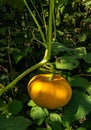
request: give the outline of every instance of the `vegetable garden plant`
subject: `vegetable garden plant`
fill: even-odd
[[[12,27],[12,23],[9,27],[8,23],[7,26],[1,20],[1,25],[6,27],[0,28],[1,38],[0,42],[3,43],[0,45],[1,49],[1,61],[0,70],[2,70],[6,73],[8,78],[5,78],[5,74],[2,73],[1,77],[0,86],[0,97],[1,95],[0,104],[0,130],[31,130],[29,129],[38,130],[90,130],[91,128],[90,118],[91,112],[91,51],[90,53],[91,47],[90,39],[91,27],[91,20],[90,16],[91,8],[90,9],[91,3],[86,1],[75,0],[71,1],[67,0],[45,0],[44,2],[40,1],[32,0],[28,1],[24,0],[16,0],[16,2],[8,1],[6,0],[5,2],[1,1],[2,6],[1,10],[4,14],[4,10],[8,10],[7,19],[11,20],[13,16],[9,14],[9,11],[16,13],[15,11],[17,7],[21,14],[25,13],[19,22],[22,22],[21,27],[18,26]],[[25,58],[31,61],[32,67],[29,67],[29,63],[26,61],[28,67],[25,71],[20,74],[21,70],[17,75],[13,69],[13,63],[16,62],[15,70],[17,68],[17,64],[20,62],[20,66],[25,62],[21,59]],[[11,73],[9,73],[5,67],[5,57],[8,55],[9,62]],[[33,45],[31,50],[31,45],[29,40],[35,41],[39,43],[38,47],[38,51],[34,45]],[[30,58],[35,54],[41,54],[37,62],[34,56],[34,64]],[[13,43],[13,41],[19,43],[20,41],[25,48],[21,47],[21,43],[17,48]],[[17,42],[16,38],[18,33],[21,39]],[[15,19],[14,24],[18,25],[18,19]],[[8,85],[6,85],[6,80],[10,78]],[[7,54],[3,52],[5,48],[7,50]],[[27,10],[24,12],[20,11],[25,8]],[[36,49],[37,50],[33,53],[32,49]],[[22,89],[22,85],[27,86]],[[21,42],[22,36],[24,41]],[[10,6],[10,11],[7,7]],[[27,19],[24,22],[24,17]],[[12,61],[12,56],[15,61]],[[29,22],[28,19],[29,15],[30,17]],[[15,28],[17,28],[15,32],[14,31]],[[30,36],[34,38],[30,39]],[[7,44],[7,47],[3,46]],[[18,88],[19,84],[21,87]],[[4,20],[3,15],[1,15]],[[21,51],[21,49],[26,49]],[[4,35],[6,38],[4,39]]]

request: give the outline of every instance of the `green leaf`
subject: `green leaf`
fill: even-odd
[[[22,8],[23,10],[24,4],[25,3],[21,0],[11,1],[13,0],[6,0],[4,1],[13,7],[13,8],[17,8],[21,10]]]
[[[0,0],[0,5],[1,7],[4,3],[4,1],[2,0]]]
[[[78,38],[80,42],[84,42],[85,41],[87,37],[86,34],[80,34],[79,33]]]
[[[83,119],[91,110],[91,100],[90,96],[83,93],[79,91],[75,91],[77,90],[73,91],[73,95],[71,100],[68,105],[67,104],[64,108],[64,115],[63,120],[65,121],[72,122],[76,120]]]
[[[89,53],[82,58],[88,63],[91,63],[91,52]]]
[[[35,121],[36,119],[36,121],[38,125],[42,124],[42,123],[47,115],[48,115],[48,113],[47,109],[42,109],[41,107],[37,106],[36,107],[32,107],[31,112],[30,110],[30,115]]]
[[[1,82],[0,85],[0,89],[3,89],[5,87]]]
[[[87,17],[89,18],[83,19],[83,22],[87,23],[91,23],[91,18]]]
[[[88,130],[83,127],[80,127],[76,129],[79,130]]]
[[[90,0],[86,1],[88,0],[84,0],[86,6],[87,6],[91,7],[91,1]]]
[[[61,115],[60,115],[56,113],[50,113],[50,116],[48,117],[46,121],[47,121],[47,125],[48,123],[53,129],[54,130],[61,130],[61,126],[62,120],[61,119]]]
[[[87,91],[91,98],[91,84],[87,89]]]
[[[8,48],[9,53],[10,52],[13,52],[13,56],[16,63],[16,64],[23,58],[28,54],[26,53],[30,53],[31,55],[32,51],[32,48],[30,47],[26,47],[28,48],[24,48],[21,52],[21,50],[12,48]],[[14,53],[13,51],[14,49]]]
[[[36,128],[36,130],[52,130],[52,128]]]
[[[91,67],[87,69],[86,72],[90,73],[91,71]]]
[[[86,128],[86,130],[90,130],[91,128],[91,111],[88,116],[87,116],[85,121],[81,124],[81,128],[82,127]]]
[[[0,117],[0,130],[26,130],[27,128],[31,123],[31,121],[21,116],[17,116],[17,117],[6,118],[4,117]]]
[[[14,59],[16,63],[17,64],[22,58],[26,56],[25,50],[24,52],[23,50],[21,51],[19,50],[13,54]]]
[[[55,62],[57,63],[54,64],[56,64],[56,68],[59,69],[63,69],[72,70],[78,67],[79,66],[79,62],[75,57],[71,56],[64,55],[64,56],[57,58],[60,60]]]
[[[54,42],[52,45],[52,50],[54,55],[58,54],[60,52],[64,52],[65,51],[69,52],[71,49],[67,47],[61,43],[57,42]]]
[[[33,100],[31,100],[28,102],[28,106],[32,106],[32,107],[36,106],[36,105]]]
[[[10,47],[6,47],[7,50],[9,54],[14,52],[15,48]]]
[[[5,86],[1,83],[0,84],[0,94],[1,94]]]
[[[8,110],[8,104],[4,101],[1,99],[0,100],[0,114],[7,115],[8,115],[9,111]]]
[[[6,27],[1,27],[0,29],[0,33],[4,35],[5,35],[6,32],[8,28]],[[5,39],[0,39],[0,42],[4,42]]]
[[[82,58],[87,54],[86,49],[85,47],[77,47],[79,48],[75,48],[73,51],[73,54],[76,58],[81,59]]]
[[[69,1],[67,0],[60,0],[62,1],[59,0],[59,4],[65,4]]]
[[[61,117],[62,116],[56,113],[50,113],[50,120],[54,122],[58,122],[57,121],[61,123],[62,122]]]
[[[12,100],[14,101],[10,102],[9,107],[9,112],[13,114],[13,115],[17,115],[21,110],[23,107],[23,106],[22,102],[21,102],[17,100]]]
[[[74,78],[70,78],[68,79],[72,87],[77,87],[81,88],[86,89],[90,87],[90,83],[89,82],[86,78],[80,77],[72,77]]]
[[[32,49],[31,47],[28,47],[25,49],[26,53],[30,53],[31,54],[33,50]]]

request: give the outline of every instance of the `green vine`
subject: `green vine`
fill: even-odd
[[[54,0],[50,0],[49,13],[49,23],[48,28],[49,26],[48,31],[48,33],[47,46],[45,50],[44,58],[42,59],[43,60],[33,66],[26,70],[15,79],[5,87],[1,90],[0,91],[0,96],[10,89],[14,87],[15,84],[28,74],[32,71],[45,64],[48,62],[51,56],[51,50],[52,46],[51,48],[52,44],[52,24],[53,20],[54,6]],[[43,33],[41,29],[41,27],[38,22],[31,10],[28,5],[26,1],[27,0],[23,0],[30,14],[34,20],[40,32],[42,39],[45,45],[46,43],[46,41]]]

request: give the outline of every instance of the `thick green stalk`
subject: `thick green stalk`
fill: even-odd
[[[52,31],[52,23],[54,11],[54,0],[50,0],[49,14],[49,19],[48,32],[48,41],[46,50],[44,58],[45,59],[48,61],[49,60],[51,56],[52,42],[52,34],[53,36]]]

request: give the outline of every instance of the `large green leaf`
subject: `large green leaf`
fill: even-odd
[[[22,102],[21,102],[17,100],[13,100],[10,104],[9,102],[9,112],[13,114],[14,115],[18,114],[21,110],[23,107],[23,106]]]
[[[71,49],[67,47],[61,43],[57,42],[54,42],[52,45],[52,50],[54,55],[59,54],[57,53],[65,51],[69,52]]]
[[[31,121],[21,116],[13,117],[9,118],[1,117],[0,115],[0,130],[26,130],[27,128],[31,123]]]
[[[75,57],[71,56],[63,55],[65,56],[63,56],[59,58],[58,57],[58,61],[57,59],[55,64],[57,69],[62,69],[73,70],[73,69],[78,67],[79,66],[79,62]]]
[[[78,76],[71,78],[69,78],[69,81],[72,86],[73,87],[77,87],[85,89],[90,87],[90,83],[86,78],[82,77],[76,77]]]
[[[70,122],[72,122],[76,120],[83,119],[91,110],[91,100],[90,96],[87,95],[79,91],[75,91],[77,90],[73,91],[73,95],[71,100],[69,104],[64,107],[64,120]]]

